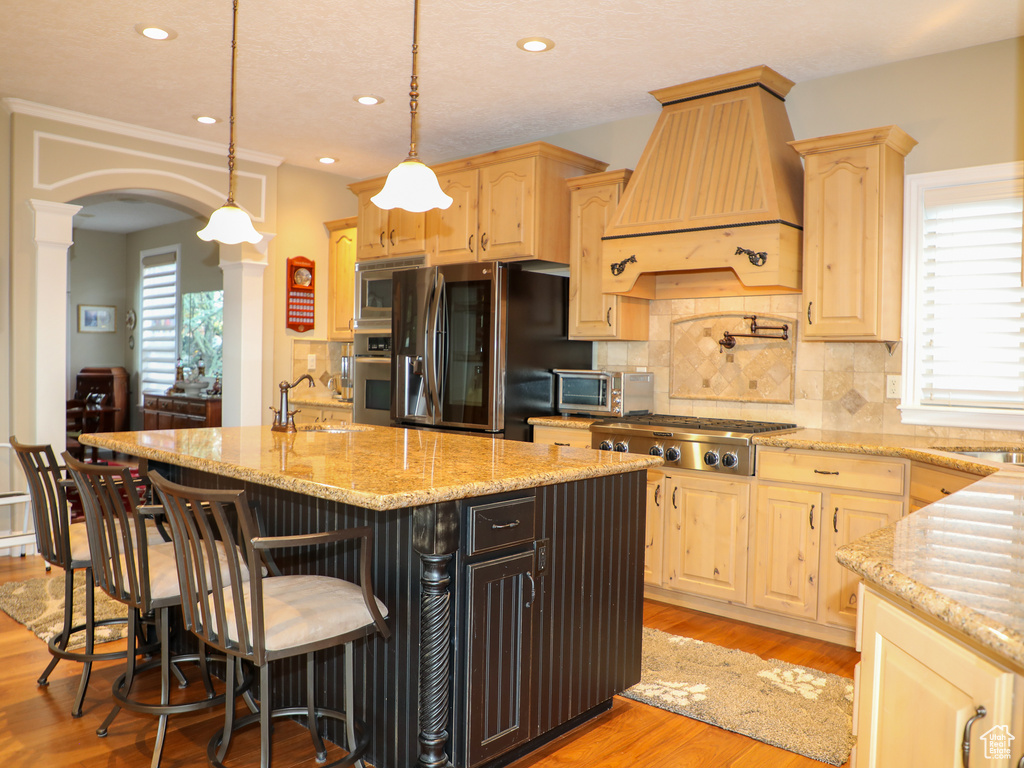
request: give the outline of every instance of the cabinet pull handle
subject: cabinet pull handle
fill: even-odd
[[[678,509],[676,498],[676,495],[678,490],[678,486],[674,486],[672,493],[672,505],[674,509]]]
[[[607,310],[606,315],[606,323],[609,327],[612,325],[611,320],[611,315],[612,309],[610,306]]]
[[[554,445],[559,446],[567,447],[571,445],[569,443],[555,442]]]
[[[654,501],[656,506],[660,506],[660,497],[662,486],[660,483],[656,487],[654,497]]]
[[[392,229],[389,235],[389,239],[391,246],[395,246],[395,241],[394,234],[395,236],[395,231],[396,230]]]
[[[815,507],[816,506],[812,504],[810,508],[809,519],[810,529],[812,530],[816,529],[813,523],[813,516]]]
[[[482,251],[486,251],[488,243],[488,238],[486,233],[482,233],[480,237],[480,246]]]
[[[468,243],[468,249],[470,253],[474,253],[473,244],[474,234],[470,234],[469,236]]]
[[[970,718],[965,725],[964,730],[962,744],[962,758],[963,768],[969,768],[970,744],[970,736],[972,727],[975,721],[986,716],[987,712],[984,706],[980,705],[976,708],[976,714]]]
[[[837,520],[838,512],[838,507],[836,507],[834,512],[833,519],[833,524],[834,532],[838,534]]]
[[[944,488],[940,488],[940,492],[944,495],[949,495],[953,492]]]
[[[531,571],[527,571],[525,575],[529,578],[530,584],[530,599],[526,602],[524,607],[530,608],[536,597],[536,587],[534,578]]]
[[[817,474],[826,475],[833,475],[838,476],[840,471],[826,471],[815,469],[812,471]]]
[[[514,528],[519,526],[521,521],[517,519],[510,522],[501,524],[492,522],[491,527],[494,530],[505,529],[509,529]]]
[[[808,325],[813,325],[811,314],[811,310],[813,302],[808,302],[807,311],[807,315]]]
[[[354,322],[354,318],[350,318],[348,321],[348,328],[351,332],[353,330]]]
[[[381,230],[379,238],[380,245],[382,248],[385,247],[384,236],[385,238],[385,231]]]

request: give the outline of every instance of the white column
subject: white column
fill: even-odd
[[[72,219],[82,206],[38,200],[28,200],[33,216],[33,235],[35,246],[34,294],[31,299],[31,319],[34,333],[31,370],[25,372],[30,379],[35,398],[31,430],[21,439],[42,444],[50,443],[58,456],[65,448],[66,425],[65,420],[67,367],[66,360],[67,338],[67,291],[68,249],[72,242]]]
[[[264,274],[268,259],[246,245],[220,245],[220,266],[223,272],[224,300],[222,402],[222,426],[252,426],[264,423],[265,419],[261,409],[263,390],[262,381]]]

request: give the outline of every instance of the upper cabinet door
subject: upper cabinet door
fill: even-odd
[[[536,178],[536,162],[534,158],[525,158],[486,166],[480,168],[480,205],[478,230],[480,243],[479,260],[499,260],[521,258],[534,255],[536,250],[535,234],[536,222],[535,208]]]
[[[358,218],[359,224],[357,236],[357,259],[361,261],[379,258],[386,256],[388,252],[387,236],[388,232],[388,211],[380,209],[371,201],[371,197],[379,193],[380,187],[370,190],[366,190],[358,194]]]
[[[388,233],[386,239],[388,247],[388,256],[396,257],[428,254],[428,242],[426,224],[426,217],[424,213],[413,213],[397,208],[388,211]]]
[[[479,194],[479,172],[474,169],[450,172],[439,176],[439,183],[442,190],[454,200],[448,209],[430,211],[428,230],[435,239],[435,254],[431,263],[440,264],[463,263],[477,260],[479,249],[477,229]]]
[[[353,337],[354,297],[354,270],[356,258],[357,231],[355,225],[356,218],[352,218],[328,223],[329,235],[329,269],[328,324],[327,335],[329,341],[351,341]]]

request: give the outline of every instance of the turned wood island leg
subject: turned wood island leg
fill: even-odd
[[[420,617],[419,734],[420,753],[417,764],[423,768],[443,768],[451,765],[445,750],[449,737],[446,727],[451,710],[451,698],[449,670],[452,650],[451,637],[451,602],[449,566],[459,543],[459,508],[454,502],[415,508],[413,514],[413,547],[420,557],[422,567],[421,578]]]

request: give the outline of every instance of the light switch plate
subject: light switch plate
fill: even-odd
[[[897,399],[900,397],[901,375],[887,375],[886,380],[886,397],[890,399]]]

